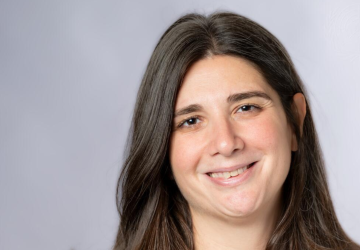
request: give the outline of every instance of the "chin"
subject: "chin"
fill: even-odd
[[[246,217],[250,216],[256,212],[258,210],[260,201],[255,197],[249,193],[245,193],[240,195],[227,197],[225,201],[226,201],[224,205],[221,210],[223,211],[222,213],[230,217]]]

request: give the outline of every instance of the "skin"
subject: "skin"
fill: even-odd
[[[281,189],[290,168],[291,152],[297,150],[296,138],[288,123],[278,95],[268,84],[262,75],[252,63],[238,57],[216,55],[196,62],[188,71],[178,94],[175,111],[174,127],[170,143],[170,160],[174,178],[181,192],[189,204],[194,226],[194,236],[196,249],[264,249],[278,219],[281,208]],[[224,170],[241,164],[245,165],[256,162],[245,180],[235,185],[224,186],[214,182],[208,174],[216,170]],[[270,99],[254,97],[228,102],[229,95],[253,91],[265,93]],[[305,98],[299,93],[294,96],[294,102],[302,124],[306,110]],[[179,111],[193,104],[198,105],[186,113],[179,114]]]

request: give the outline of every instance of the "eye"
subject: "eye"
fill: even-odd
[[[178,128],[183,127],[192,127],[196,125],[200,122],[200,119],[197,117],[191,117],[189,118],[188,118],[180,122],[177,126]]]
[[[248,104],[244,105],[243,105],[238,108],[236,112],[238,113],[251,112],[255,111],[261,108],[257,107],[259,106]]]

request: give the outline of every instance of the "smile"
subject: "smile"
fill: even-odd
[[[232,171],[226,172],[228,171],[218,172],[214,172],[208,173],[209,176],[213,178],[220,178],[229,179],[229,178],[237,176],[241,174],[251,167],[256,163],[254,162],[246,166],[236,169]]]

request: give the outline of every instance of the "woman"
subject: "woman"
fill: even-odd
[[[360,249],[343,231],[337,219],[328,190],[320,148],[311,113],[304,88],[285,49],[275,37],[262,27],[247,18],[231,13],[216,13],[207,17],[196,14],[189,14],[176,21],[162,36],[153,53],[144,76],[137,98],[126,160],[119,180],[118,193],[118,207],[121,218],[115,249],[310,249]]]

